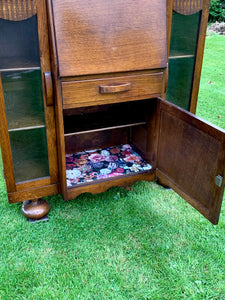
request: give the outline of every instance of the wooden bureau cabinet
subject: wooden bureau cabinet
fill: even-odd
[[[123,186],[129,185],[138,180],[156,180],[172,188],[214,224],[218,222],[224,187],[225,153],[225,132],[206,123],[187,111],[164,100],[168,78],[168,53],[172,15],[172,2],[164,0],[144,0],[138,1],[72,0],[24,1],[1,1],[0,36],[4,44],[0,57],[2,64],[0,94],[2,115],[1,124],[1,145],[8,193],[10,202],[30,200],[60,192],[65,200],[72,199],[84,192],[99,193],[114,185]],[[34,218],[41,218],[35,211],[39,206],[36,200],[35,205],[29,202],[24,204],[23,211],[26,215],[31,210]],[[12,26],[16,32],[20,26],[23,38],[18,45],[16,35],[10,31]],[[22,2],[18,11],[15,6]],[[1,33],[2,29],[7,31],[7,35]],[[36,167],[38,172],[32,175]],[[28,6],[24,12],[25,2]]]

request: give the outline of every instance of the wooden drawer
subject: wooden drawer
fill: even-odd
[[[79,81],[72,81],[62,82],[62,88],[63,108],[66,109],[95,105],[129,101],[157,97],[161,95],[162,90],[163,76],[163,72],[158,72],[160,73],[127,76],[110,78]]]

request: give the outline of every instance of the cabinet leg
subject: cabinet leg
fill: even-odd
[[[37,220],[41,220],[41,219],[45,220],[49,220],[46,218],[44,219],[45,215],[46,216],[50,209],[50,207],[49,203],[45,200],[41,198],[39,199],[30,200],[23,202],[23,204],[21,210],[22,214],[30,220],[32,221]]]

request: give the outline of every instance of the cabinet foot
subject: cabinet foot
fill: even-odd
[[[46,221],[49,219],[43,218],[46,216],[50,209],[50,207],[49,203],[45,200],[41,198],[39,199],[30,200],[23,202],[23,204],[21,210],[22,214],[30,220],[41,220]]]

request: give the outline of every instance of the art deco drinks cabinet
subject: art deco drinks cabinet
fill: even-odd
[[[218,223],[224,187],[225,153],[225,132],[203,121],[190,112],[195,112],[207,21],[209,1],[202,0],[190,1],[142,0],[138,1],[128,0],[67,0],[63,1],[57,0],[0,0],[0,108],[1,112],[0,125],[1,148],[9,203],[23,202],[23,213],[37,219],[47,213],[49,207],[39,198],[61,193],[66,201],[84,192],[97,193],[104,191],[113,186],[127,186],[138,180],[157,181],[172,188],[214,224]],[[183,26],[187,33],[182,35],[179,28]]]

